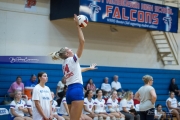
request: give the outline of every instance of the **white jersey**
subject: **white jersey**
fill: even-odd
[[[66,99],[66,97],[64,97],[61,102],[59,113],[60,114],[64,115],[68,115],[67,111],[66,110],[64,104],[67,104]]]
[[[25,101],[21,100],[19,100],[21,101],[16,103],[14,100],[10,103],[10,109],[11,109],[14,109],[15,113],[21,116],[24,116],[24,112],[18,109],[20,108],[18,107],[27,108]],[[10,113],[12,117],[14,117],[12,113],[11,114],[11,110],[10,111]]]
[[[169,97],[166,101],[166,106],[168,106],[167,103],[169,100],[171,103],[171,107],[175,108],[179,107],[177,105],[177,100],[178,99],[174,98],[173,99]],[[169,109],[170,112],[172,109]]]
[[[131,108],[132,105],[134,110],[135,109],[134,104],[134,103],[133,99],[132,99],[128,101],[127,99],[127,105],[126,109],[128,110],[132,109]]]
[[[164,114],[160,113],[164,111],[161,110],[161,112],[158,112],[156,109],[155,111],[155,116],[158,116],[158,120],[160,120],[162,115]]]
[[[27,102],[27,108],[32,109],[33,111],[32,103],[32,99],[29,99]],[[26,113],[26,116],[30,116],[30,114],[28,113]]]
[[[53,111],[54,114],[57,114],[56,110],[57,104],[58,103],[54,100],[52,100],[52,109],[56,111]]]
[[[98,113],[101,112],[106,112],[105,109],[105,100],[103,99],[99,100],[96,98],[94,102],[95,107],[96,105],[95,112],[97,111]]]
[[[92,112],[94,105],[94,100],[92,98],[89,102],[88,98],[85,98],[84,101],[84,107],[85,105],[87,109]],[[83,113],[86,114],[91,114],[88,112],[86,112],[85,109]]]
[[[113,98],[109,98],[107,101],[107,106],[111,106],[113,110],[114,109],[116,111],[118,107],[118,100],[117,99],[113,100],[111,99]]]
[[[126,110],[130,110],[127,108],[127,100],[126,99],[122,99],[120,102],[120,111],[123,111],[123,107],[126,107]]]
[[[38,84],[34,87],[33,92],[32,100],[33,106],[33,120],[42,120],[43,118],[38,111],[35,105],[34,100],[38,100],[40,102],[40,106],[41,106],[43,111],[47,118],[48,117],[49,119],[50,115],[50,110],[51,112],[50,107],[50,101],[52,101],[52,98],[51,93],[49,87],[45,86],[46,87],[42,87]]]
[[[80,66],[79,61],[79,59],[77,55],[75,53],[73,57],[70,57],[64,60],[64,62],[62,66],[64,75],[66,79],[66,84],[67,86],[71,84],[78,83],[79,83],[83,84],[82,79],[82,75]]]

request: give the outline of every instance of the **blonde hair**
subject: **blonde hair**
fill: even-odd
[[[131,91],[127,91],[124,96],[123,99],[129,100],[130,94],[134,92]]]
[[[61,48],[58,52],[54,52],[50,54],[53,60],[59,60],[60,58],[64,60],[65,59],[67,58],[66,54],[67,50],[66,52],[67,49],[64,47],[65,48]]]
[[[15,90],[14,95],[14,99],[16,102],[16,95],[20,92],[22,95],[22,91],[18,90]]]
[[[145,77],[144,75],[142,79],[146,85],[147,84],[148,84],[149,81],[153,80],[153,77],[149,75],[145,75]]]

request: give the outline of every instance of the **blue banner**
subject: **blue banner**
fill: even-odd
[[[155,30],[169,32],[173,32],[177,33],[178,29],[178,8],[157,4],[147,2],[128,0],[80,0],[80,4],[79,13],[88,17],[89,21],[104,23],[111,24],[127,26],[141,28]]]

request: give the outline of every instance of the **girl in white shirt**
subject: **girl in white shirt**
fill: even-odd
[[[159,104],[156,106],[155,113],[154,119],[155,118],[154,120],[169,120],[167,119],[166,118],[166,114],[167,113],[163,112],[162,107],[162,105]]]
[[[56,110],[57,112],[56,105],[57,107],[57,102],[54,100],[52,100],[52,110],[53,118],[56,118],[58,120],[64,120],[64,118],[60,116],[59,117],[57,113]],[[51,91],[52,99],[54,99],[54,92]]]
[[[100,89],[96,91],[97,97],[94,102],[95,108],[95,113],[98,114],[100,120],[103,120],[103,118],[107,120],[110,120],[110,118],[114,118],[114,116],[110,114],[107,113],[105,109],[105,101],[106,100],[102,99],[102,89],[101,91]]]
[[[87,91],[85,95],[86,98],[84,100],[84,114],[85,114],[94,119],[95,120],[99,119],[98,118],[98,117],[94,112],[94,100],[92,99],[93,95],[93,91],[91,90],[87,90]]]
[[[49,87],[45,86],[46,81],[47,83],[48,78],[46,73],[45,72],[42,72],[38,73],[38,84],[34,87],[33,92],[32,100],[33,106],[33,120],[49,120],[53,119],[52,108],[52,98],[51,93]]]
[[[27,113],[28,113],[27,106],[25,102],[26,101],[21,100],[22,96],[22,92],[17,90],[18,91],[15,91],[14,95],[15,95],[14,99],[11,103],[10,105],[10,109],[11,119],[14,120],[24,120],[24,119],[28,120],[32,120],[33,119],[29,117],[25,117],[24,114]]]
[[[128,91],[128,93],[127,91],[124,97],[120,102],[120,110],[122,113],[123,114],[124,114],[126,119],[132,120],[136,119],[134,120],[140,120],[140,118],[139,114],[136,114],[135,111],[134,103],[133,98],[133,92],[132,91]],[[131,112],[131,110],[134,110],[134,112]]]
[[[111,97],[108,99],[107,104],[109,110],[111,115],[115,116],[116,118],[113,119],[115,120],[124,120],[125,118],[125,116],[121,113],[120,112],[118,104],[117,95],[117,91],[113,91]]]
[[[166,105],[168,108],[170,113],[171,113],[176,116],[177,120],[180,120],[180,114],[179,116],[180,110],[178,107],[178,104],[177,99],[173,96],[175,96],[174,93],[175,92],[170,92],[170,96],[166,101]]]

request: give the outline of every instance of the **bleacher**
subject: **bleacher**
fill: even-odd
[[[89,78],[92,78],[97,88],[100,88],[101,85],[104,77],[109,77],[109,81],[111,84],[112,80],[114,74],[119,76],[119,81],[120,81],[123,88],[124,89],[132,90],[135,93],[139,88],[139,87],[143,85],[142,76],[148,74],[154,77],[154,82],[153,86],[155,89],[158,96],[156,104],[160,104],[165,105],[165,101],[168,97],[168,92],[169,94],[168,88],[170,81],[171,78],[176,78],[176,83],[180,85],[180,71],[178,70],[174,70],[154,69],[130,68],[116,67],[112,67],[98,66],[97,70],[85,72],[83,73],[83,77],[84,85],[86,85]],[[58,81],[61,80],[61,79],[63,75],[62,71],[62,67],[59,63],[59,65],[55,64],[0,64],[0,104],[3,100],[6,93],[7,95],[7,91],[11,84],[15,81],[17,76],[21,76],[23,82],[30,79],[30,75],[32,74],[36,74],[41,71],[43,71],[47,72],[48,76],[48,81],[46,85],[49,86],[50,89],[55,92]],[[84,67],[88,67],[86,66],[81,66]]]

